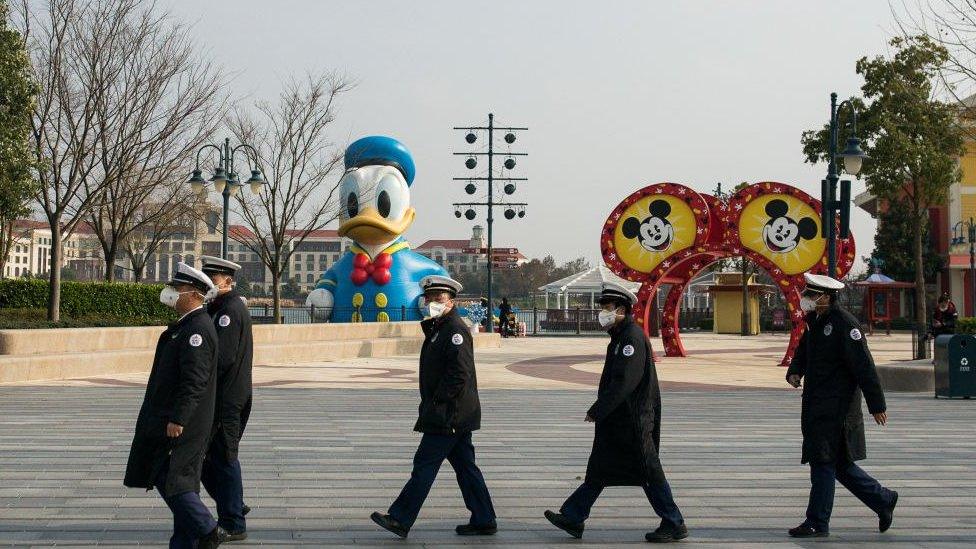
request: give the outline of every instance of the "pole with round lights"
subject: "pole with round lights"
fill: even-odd
[[[221,257],[226,259],[228,251],[228,234],[229,202],[231,197],[236,195],[241,186],[248,185],[252,193],[259,194],[267,183],[261,171],[257,167],[257,151],[251,146],[243,143],[231,148],[230,139],[226,138],[222,145],[208,144],[204,145],[197,151],[195,167],[190,177],[189,182],[194,192],[204,198],[207,197],[206,181],[200,168],[200,156],[205,150],[216,149],[219,154],[219,161],[210,180],[216,191],[222,195],[223,203],[222,219],[223,224]],[[251,175],[247,182],[241,183],[234,166],[234,158],[236,153],[244,149],[246,157],[249,150],[254,158],[254,169],[250,169]]]
[[[478,157],[487,157],[487,168],[485,176],[471,177],[454,177],[454,181],[468,181],[464,188],[467,194],[473,195],[478,191],[477,182],[487,182],[487,197],[485,202],[461,202],[453,204],[456,217],[474,221],[477,215],[474,208],[484,206],[487,211],[487,296],[489,307],[487,318],[487,326],[489,333],[494,331],[492,314],[493,286],[493,265],[494,261],[493,236],[494,206],[502,207],[504,217],[509,220],[525,217],[526,203],[516,202],[496,202],[494,182],[504,182],[502,189],[505,195],[511,196],[517,189],[515,181],[527,181],[527,178],[509,177],[505,176],[505,170],[512,171],[516,166],[516,157],[527,156],[527,153],[495,151],[494,132],[504,132],[504,142],[511,146],[516,140],[516,132],[529,130],[525,127],[495,127],[493,114],[489,113],[487,126],[454,127],[454,130],[466,131],[465,140],[467,144],[474,145],[478,139],[478,133],[483,132],[487,134],[487,150],[475,152],[455,152],[454,156],[466,156],[465,165],[468,170],[475,170],[478,166]],[[496,156],[504,156],[502,175],[497,177],[494,172],[494,161]]]
[[[976,224],[971,216],[968,221],[959,221],[953,227],[953,236],[950,245],[959,245],[967,243],[967,238],[963,236],[965,230],[968,237],[970,264],[971,298],[971,302],[976,308]]]
[[[864,160],[869,157],[860,147],[860,139],[856,137],[857,111],[855,105],[848,100],[837,105],[837,93],[831,93],[831,103],[829,137],[829,161],[827,178],[822,181],[822,236],[826,238],[828,251],[828,275],[837,278],[836,251],[837,228],[835,223],[839,213],[840,222],[839,233],[841,239],[849,237],[850,226],[851,180],[841,181],[840,200],[836,197],[837,185],[840,175],[836,159],[842,159],[845,172],[856,177],[860,171]],[[846,105],[852,112],[851,132],[843,152],[838,153],[839,113]]]

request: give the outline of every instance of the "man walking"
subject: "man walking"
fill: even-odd
[[[806,329],[786,375],[787,382],[796,388],[803,385],[801,423],[803,436],[802,463],[810,463],[811,488],[805,522],[789,530],[789,536],[801,538],[828,536],[836,479],[879,516],[879,532],[885,532],[891,525],[899,493],[885,488],[853,462],[866,458],[866,450],[861,399],[862,392],[870,412],[878,425],[886,425],[886,404],[874,363],[856,318],[837,304],[837,292],[844,287],[843,283],[828,276],[805,274],[806,286],[801,298],[801,307],[806,314]]]
[[[218,523],[228,533],[223,541],[239,541],[247,538],[245,516],[247,509],[243,501],[242,471],[238,455],[238,448],[251,410],[253,341],[250,315],[243,298],[234,288],[234,276],[241,267],[233,262],[210,256],[201,256],[202,270],[211,279],[218,291],[217,297],[210,302],[207,308],[215,328],[218,340],[217,379],[214,433],[203,466],[202,483],[217,505]]]
[[[492,535],[497,531],[495,514],[490,496],[482,474],[476,463],[471,433],[480,428],[481,413],[470,330],[455,309],[453,300],[461,289],[461,284],[445,276],[427,276],[420,282],[428,308],[428,318],[421,323],[425,337],[420,356],[420,388],[421,400],[418,419],[413,429],[424,434],[414,457],[411,477],[385,515],[375,511],[370,518],[380,526],[402,538],[406,538],[431,488],[443,460],[447,459],[453,468],[466,506],[471,514],[470,523],[455,527],[458,535]]]
[[[154,361],[137,422],[124,480],[125,486],[149,489],[156,488],[172,512],[174,526],[169,548],[211,548],[219,545],[222,532],[199,496],[201,470],[213,424],[216,383],[217,337],[211,320],[203,306],[206,298],[211,298],[215,287],[205,274],[183,263],[179,263],[174,275],[161,292],[160,301],[182,315],[162,333],[157,344]]]
[[[611,335],[596,402],[587,411],[585,421],[596,423],[594,440],[584,482],[565,502],[558,513],[547,510],[544,515],[551,523],[576,538],[581,538],[590,509],[606,486],[641,486],[661,522],[659,527],[645,536],[647,541],[661,543],[687,538],[688,533],[682,515],[674,501],[658,455],[660,443],[661,405],[660,392],[650,345],[643,331],[631,318],[631,310],[637,299],[633,293],[618,284],[604,283],[599,301],[603,309],[599,314],[599,322]]]

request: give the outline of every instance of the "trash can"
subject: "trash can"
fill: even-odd
[[[976,340],[976,336],[967,334],[939,335],[935,341],[935,363],[934,380],[936,397],[961,397],[967,399],[976,394]]]

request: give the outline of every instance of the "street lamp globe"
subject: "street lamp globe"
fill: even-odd
[[[198,169],[193,170],[191,178],[189,180],[193,193],[198,194],[202,194],[205,186],[206,182],[202,176],[202,171]]]
[[[218,193],[222,193],[227,183],[228,178],[224,169],[220,167],[218,167],[210,181],[214,184],[214,188]]]
[[[860,147],[860,139],[852,136],[848,140],[844,151],[837,156],[843,159],[845,171],[853,176],[857,176],[861,169],[864,159],[868,157]]]
[[[262,171],[255,169],[251,171],[251,176],[246,182],[250,187],[251,192],[256,195],[260,193],[267,182],[263,176]]]

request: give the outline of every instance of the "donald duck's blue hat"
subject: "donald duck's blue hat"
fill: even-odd
[[[357,168],[369,165],[387,165],[398,169],[403,175],[408,186],[412,184],[415,174],[415,166],[411,155],[407,148],[398,140],[384,136],[368,136],[358,139],[347,147],[344,157],[345,169]]]

